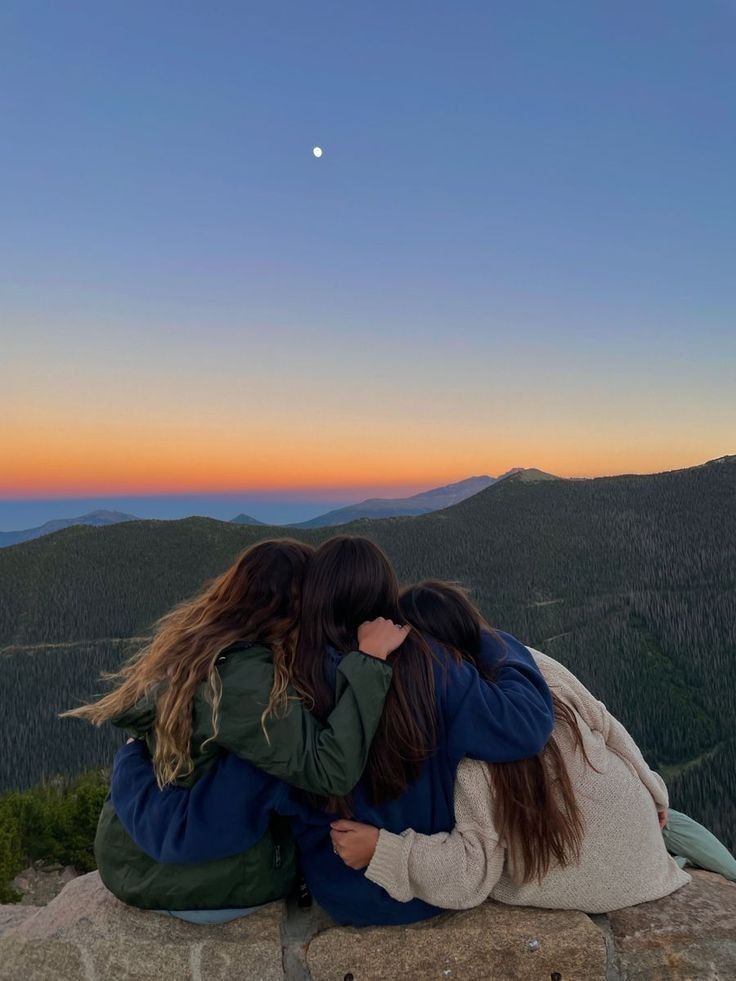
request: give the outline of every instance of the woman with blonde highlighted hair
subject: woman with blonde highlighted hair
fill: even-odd
[[[228,752],[251,764],[243,772],[251,802],[243,848],[202,864],[162,864],[151,858],[125,833],[109,797],[101,814],[95,848],[101,878],[114,894],[131,905],[165,911],[200,922],[226,920],[286,894],[295,879],[295,851],[287,825],[273,816],[273,804],[286,782],[313,794],[329,796],[348,794],[361,777],[393,675],[385,658],[403,643],[409,631],[384,618],[360,626],[358,646],[340,665],[335,708],[323,724],[309,713],[310,700],[292,681],[303,584],[313,549],[293,540],[263,541],[246,550],[231,567],[195,597],[181,604],[158,621],[151,643],[113,678],[118,686],[96,702],[64,713],[100,725],[109,721],[147,743],[158,786],[192,786],[205,777],[214,762]]]

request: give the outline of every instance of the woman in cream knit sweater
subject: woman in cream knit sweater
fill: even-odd
[[[545,761],[548,791],[554,795],[565,782],[566,771],[574,803],[566,808],[569,822],[566,845],[552,851],[563,859],[537,863],[533,877],[525,871],[523,855],[531,855],[522,842],[509,840],[525,826],[513,821],[514,793],[508,794],[505,809],[499,808],[499,788],[503,789],[488,764],[465,758],[458,767],[455,789],[455,829],[446,833],[423,835],[409,829],[400,835],[342,820],[333,825],[334,849],[353,867],[366,867],[365,876],[383,887],[394,899],[405,902],[415,897],[448,909],[470,908],[490,897],[508,904],[553,908],[571,908],[595,914],[660,898],[691,881],[668,854],[661,833],[668,809],[668,795],[663,780],[649,768],[630,734],[564,666],[538,651],[531,651],[564,715],[572,712],[571,724],[557,723],[553,736],[558,767],[556,775]],[[471,615],[479,631],[484,624],[463,593],[435,583],[415,588],[404,608],[408,620],[422,620],[421,590],[430,590],[436,639],[461,647],[462,625]],[[414,624],[427,631],[427,622]]]

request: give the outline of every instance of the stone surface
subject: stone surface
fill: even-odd
[[[609,918],[616,948],[619,976],[626,981],[680,981],[700,980],[731,981],[736,977],[736,885],[715,874],[690,870],[692,875],[692,882],[665,899],[610,913]]]
[[[196,926],[164,915],[136,910],[124,905],[105,889],[96,872],[72,880],[55,900],[0,937],[0,979],[8,981],[109,981],[161,981],[165,979],[192,981],[283,981],[281,933],[284,905],[276,902],[248,917],[219,926]]]
[[[555,911],[509,907],[489,902],[475,909],[453,914],[410,927],[352,929],[336,927],[319,934],[311,943],[307,952],[307,962],[313,981],[342,981],[349,974],[357,981],[384,981],[397,978],[458,981],[485,981],[515,979],[548,981],[557,972],[564,981],[604,981],[606,974],[606,947],[603,934],[585,914],[573,911]]]
[[[61,892],[65,885],[78,875],[74,868],[70,866],[64,867],[59,864],[47,866],[37,863],[24,870],[11,882],[11,886],[21,895],[20,903],[35,906],[42,906],[47,904]]]
[[[18,926],[37,912],[39,907],[18,904],[16,905],[4,905],[0,906],[0,937],[9,930]]]
[[[693,882],[666,899],[591,919],[583,913],[510,907],[492,903],[409,927],[357,929],[339,927],[320,909],[300,910],[292,899],[285,919],[285,904],[273,903],[251,916],[219,926],[197,926],[159,914],[132,909],[119,902],[105,889],[96,873],[73,879],[47,907],[0,906],[0,981],[315,981],[399,981],[446,981],[692,981],[733,981],[736,977],[736,885],[708,873],[694,872]]]

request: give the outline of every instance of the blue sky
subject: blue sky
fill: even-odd
[[[0,300],[2,411],[10,427],[0,492],[5,498],[328,488],[325,501],[365,495],[377,487],[416,489],[523,464],[573,476],[683,466],[728,452],[736,422],[734,301],[736,132],[733,57],[736,11],[732,3],[267,3],[41,3],[24,0],[0,8],[0,108],[4,149],[0,159]]]

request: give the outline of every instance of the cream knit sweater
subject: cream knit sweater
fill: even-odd
[[[666,784],[647,765],[629,733],[564,666],[540,652],[530,649],[550,688],[574,709],[593,770],[575,747],[564,725],[555,731],[582,814],[585,832],[579,862],[573,866],[552,868],[541,883],[515,884],[504,846],[494,826],[493,793],[487,764],[465,758],[458,768],[455,790],[455,828],[450,832],[424,836],[410,829],[398,835],[381,830],[375,854],[365,874],[402,903],[416,897],[443,908],[456,909],[476,906],[488,897],[510,904],[600,913],[664,897],[691,880],[667,854],[658,823],[657,811],[668,807]]]

